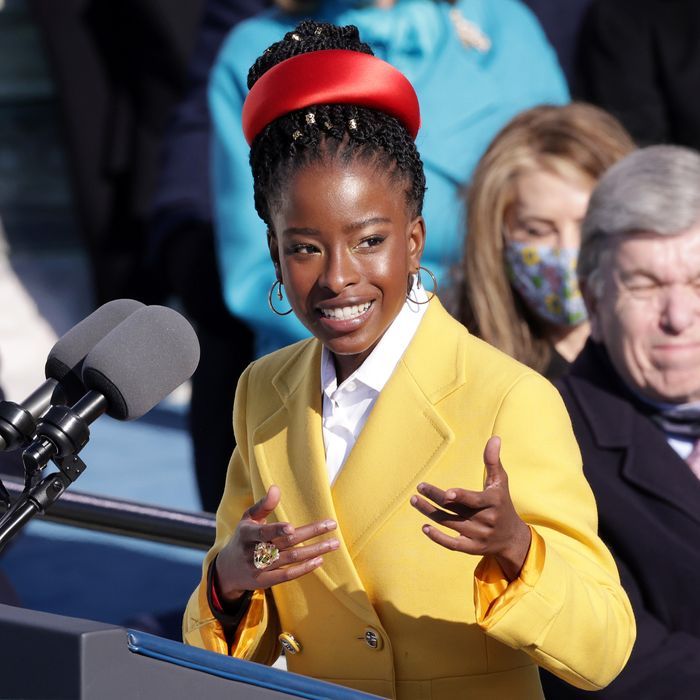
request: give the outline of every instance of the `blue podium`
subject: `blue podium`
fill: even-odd
[[[372,700],[375,696],[258,664],[234,659],[145,633],[92,621],[0,605],[0,697],[45,700],[106,700],[143,699],[194,700],[201,697],[210,700],[271,700],[285,698],[304,698],[316,700]]]

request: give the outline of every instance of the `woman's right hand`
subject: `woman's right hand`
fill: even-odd
[[[217,591],[224,597],[222,603],[235,603],[247,590],[264,589],[303,576],[322,565],[322,554],[339,548],[339,541],[334,538],[311,544],[301,544],[333,530],[338,526],[334,520],[325,520],[294,528],[290,523],[266,523],[267,519],[282,499],[280,489],[273,484],[262,499],[249,508],[243,515],[233,535],[216,558]],[[279,549],[279,559],[262,569],[256,568],[253,562],[255,545],[261,542],[270,542]]]

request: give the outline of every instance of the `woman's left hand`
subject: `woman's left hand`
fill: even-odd
[[[507,475],[500,461],[500,437],[493,436],[488,440],[484,453],[484,461],[487,475],[483,491],[475,491],[453,488],[444,491],[430,484],[420,483],[417,489],[421,496],[414,495],[411,499],[411,505],[434,522],[458,532],[457,536],[451,536],[429,524],[423,525],[423,531],[431,540],[449,549],[475,555],[490,555],[495,557],[508,580],[512,581],[518,576],[530,547],[531,533],[529,528],[516,512],[509,492]]]

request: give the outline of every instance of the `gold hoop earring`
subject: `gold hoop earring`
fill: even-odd
[[[421,302],[416,300],[410,296],[410,290],[413,286],[411,284],[406,298],[413,303],[420,305],[427,304],[436,296],[438,289],[438,283],[436,278],[432,271],[425,267],[419,266],[417,273],[417,283],[418,287],[423,287],[420,270],[424,270],[429,276],[433,283],[433,288],[427,301]]]
[[[283,299],[282,290],[282,283],[278,278],[273,284],[270,289],[268,295],[268,303],[269,307],[276,315],[281,316],[285,316],[291,313],[293,309],[291,308],[285,312],[280,312],[274,307],[272,297],[276,286],[278,286],[277,296],[280,301]]]

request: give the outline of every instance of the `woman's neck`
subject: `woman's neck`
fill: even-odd
[[[336,373],[336,377],[337,385],[339,386],[353,374],[362,364],[369,354],[370,353],[366,353],[361,356],[340,356],[332,353],[332,357]]]
[[[547,338],[556,351],[560,355],[569,362],[573,362],[582,349],[590,333],[590,325],[587,321],[574,326],[562,326],[552,327],[547,334]]]

